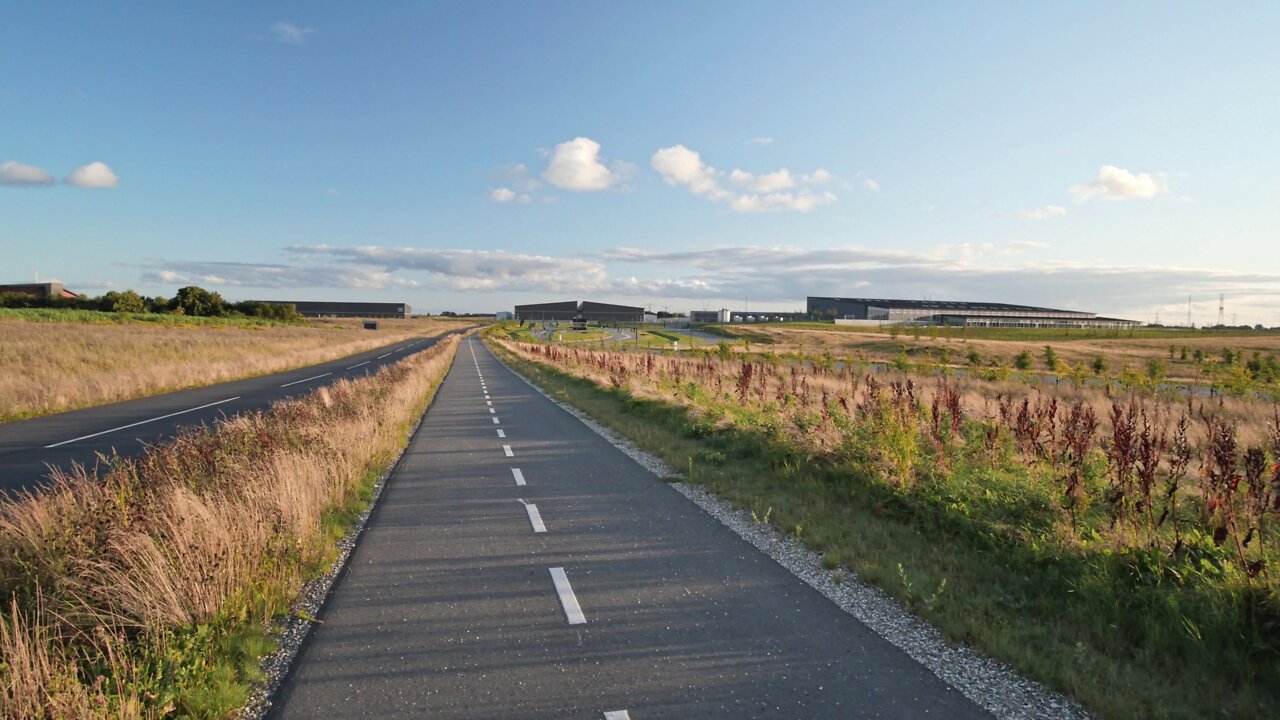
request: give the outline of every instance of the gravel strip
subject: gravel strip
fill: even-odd
[[[376,480],[369,503],[345,536],[337,542],[338,553],[333,563],[324,574],[306,583],[299,597],[294,603],[288,616],[273,622],[271,633],[278,641],[279,647],[261,660],[260,667],[266,679],[251,689],[248,700],[238,716],[245,720],[258,720],[265,717],[272,705],[272,700],[288,673],[313,624],[321,622],[317,619],[323,605],[360,538],[389,478],[394,472],[425,417],[425,410],[417,419],[407,435],[407,441],[387,470]]]
[[[1002,720],[1060,719],[1065,720],[1087,720],[1094,717],[1075,701],[1035,681],[1021,677],[1013,667],[990,658],[968,646],[949,643],[941,631],[906,610],[884,591],[862,582],[849,570],[828,571],[822,566],[821,555],[771,525],[755,522],[749,510],[735,509],[729,502],[697,485],[669,481],[671,487],[810,586],[980,706]],[[509,366],[515,375],[659,478],[670,480],[685,477],[661,460],[591,419],[588,415],[552,396]]]

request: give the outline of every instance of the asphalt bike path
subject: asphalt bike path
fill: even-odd
[[[271,717],[596,718],[986,718],[988,714],[723,526],[506,369],[478,340],[466,339],[415,437],[390,478],[368,525],[276,698]]]
[[[173,438],[184,427],[213,424],[217,420],[246,412],[263,410],[279,399],[307,393],[341,379],[368,375],[389,364],[431,347],[442,338],[461,330],[430,338],[413,338],[336,360],[284,372],[22,420],[0,423],[0,492],[33,489],[46,482],[50,466],[69,469],[73,462],[93,468],[101,455],[133,456],[149,446]]]

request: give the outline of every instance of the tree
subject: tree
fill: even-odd
[[[1108,366],[1104,355],[1098,355],[1091,361],[1091,368],[1094,374],[1100,376],[1106,373]]]
[[[175,297],[171,302],[171,309],[181,309],[183,314],[189,316],[220,316],[226,313],[225,300],[218,293],[206,290],[197,286],[187,286],[180,289]]]
[[[1157,358],[1151,358],[1147,364],[1147,374],[1151,381],[1157,383],[1164,379],[1167,373],[1167,366],[1164,360]]]
[[[1024,350],[1016,356],[1014,363],[1015,368],[1019,370],[1030,370],[1033,364],[1032,357],[1029,351]]]
[[[112,305],[111,310],[115,312],[141,313],[146,311],[146,307],[144,299],[136,292],[132,290],[126,290],[117,294]]]
[[[1045,346],[1043,355],[1045,364],[1050,371],[1054,371],[1058,370],[1059,362],[1056,352],[1051,346]]]

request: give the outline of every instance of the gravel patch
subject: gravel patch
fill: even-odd
[[[286,677],[302,645],[314,624],[320,622],[317,618],[332,588],[341,574],[351,553],[355,548],[380,497],[388,479],[394,472],[409,444],[407,442],[395,459],[376,481],[367,507],[358,517],[350,530],[337,544],[338,553],[333,563],[324,574],[313,579],[306,584],[287,616],[274,622],[270,633],[280,643],[276,650],[263,658],[259,665],[266,678],[251,689],[247,703],[240,711],[239,717],[245,720],[258,720],[265,717],[272,705],[272,699]],[[410,441],[417,432],[425,416],[424,410],[407,434]]]
[[[941,631],[906,610],[884,591],[862,582],[848,569],[829,571],[822,566],[821,555],[771,525],[756,522],[749,511],[735,508],[727,501],[697,485],[677,481],[685,477],[657,457],[611,431],[576,408],[553,397],[511,367],[507,366],[520,379],[641,465],[755,547],[980,706],[1002,720],[1029,720],[1036,719],[1089,720],[1093,716],[1075,701],[1035,681],[1024,678],[1011,666],[987,657],[969,646],[948,642]]]

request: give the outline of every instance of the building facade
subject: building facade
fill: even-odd
[[[45,283],[10,284],[0,285],[0,293],[11,293],[25,295],[41,299],[56,298],[71,299],[79,295],[66,289],[61,282],[47,282]]]
[[[561,302],[519,305],[515,306],[515,319],[522,322],[572,322],[576,320],[599,323],[639,323],[644,321],[644,309],[640,307],[625,306],[589,301],[565,301]]]
[[[1100,317],[1095,313],[1002,303],[861,298],[807,297],[807,310],[816,318],[839,321],[843,320],[895,324],[903,323],[968,327],[1075,328],[1095,328],[1110,329],[1138,327],[1140,322],[1115,318]]]

